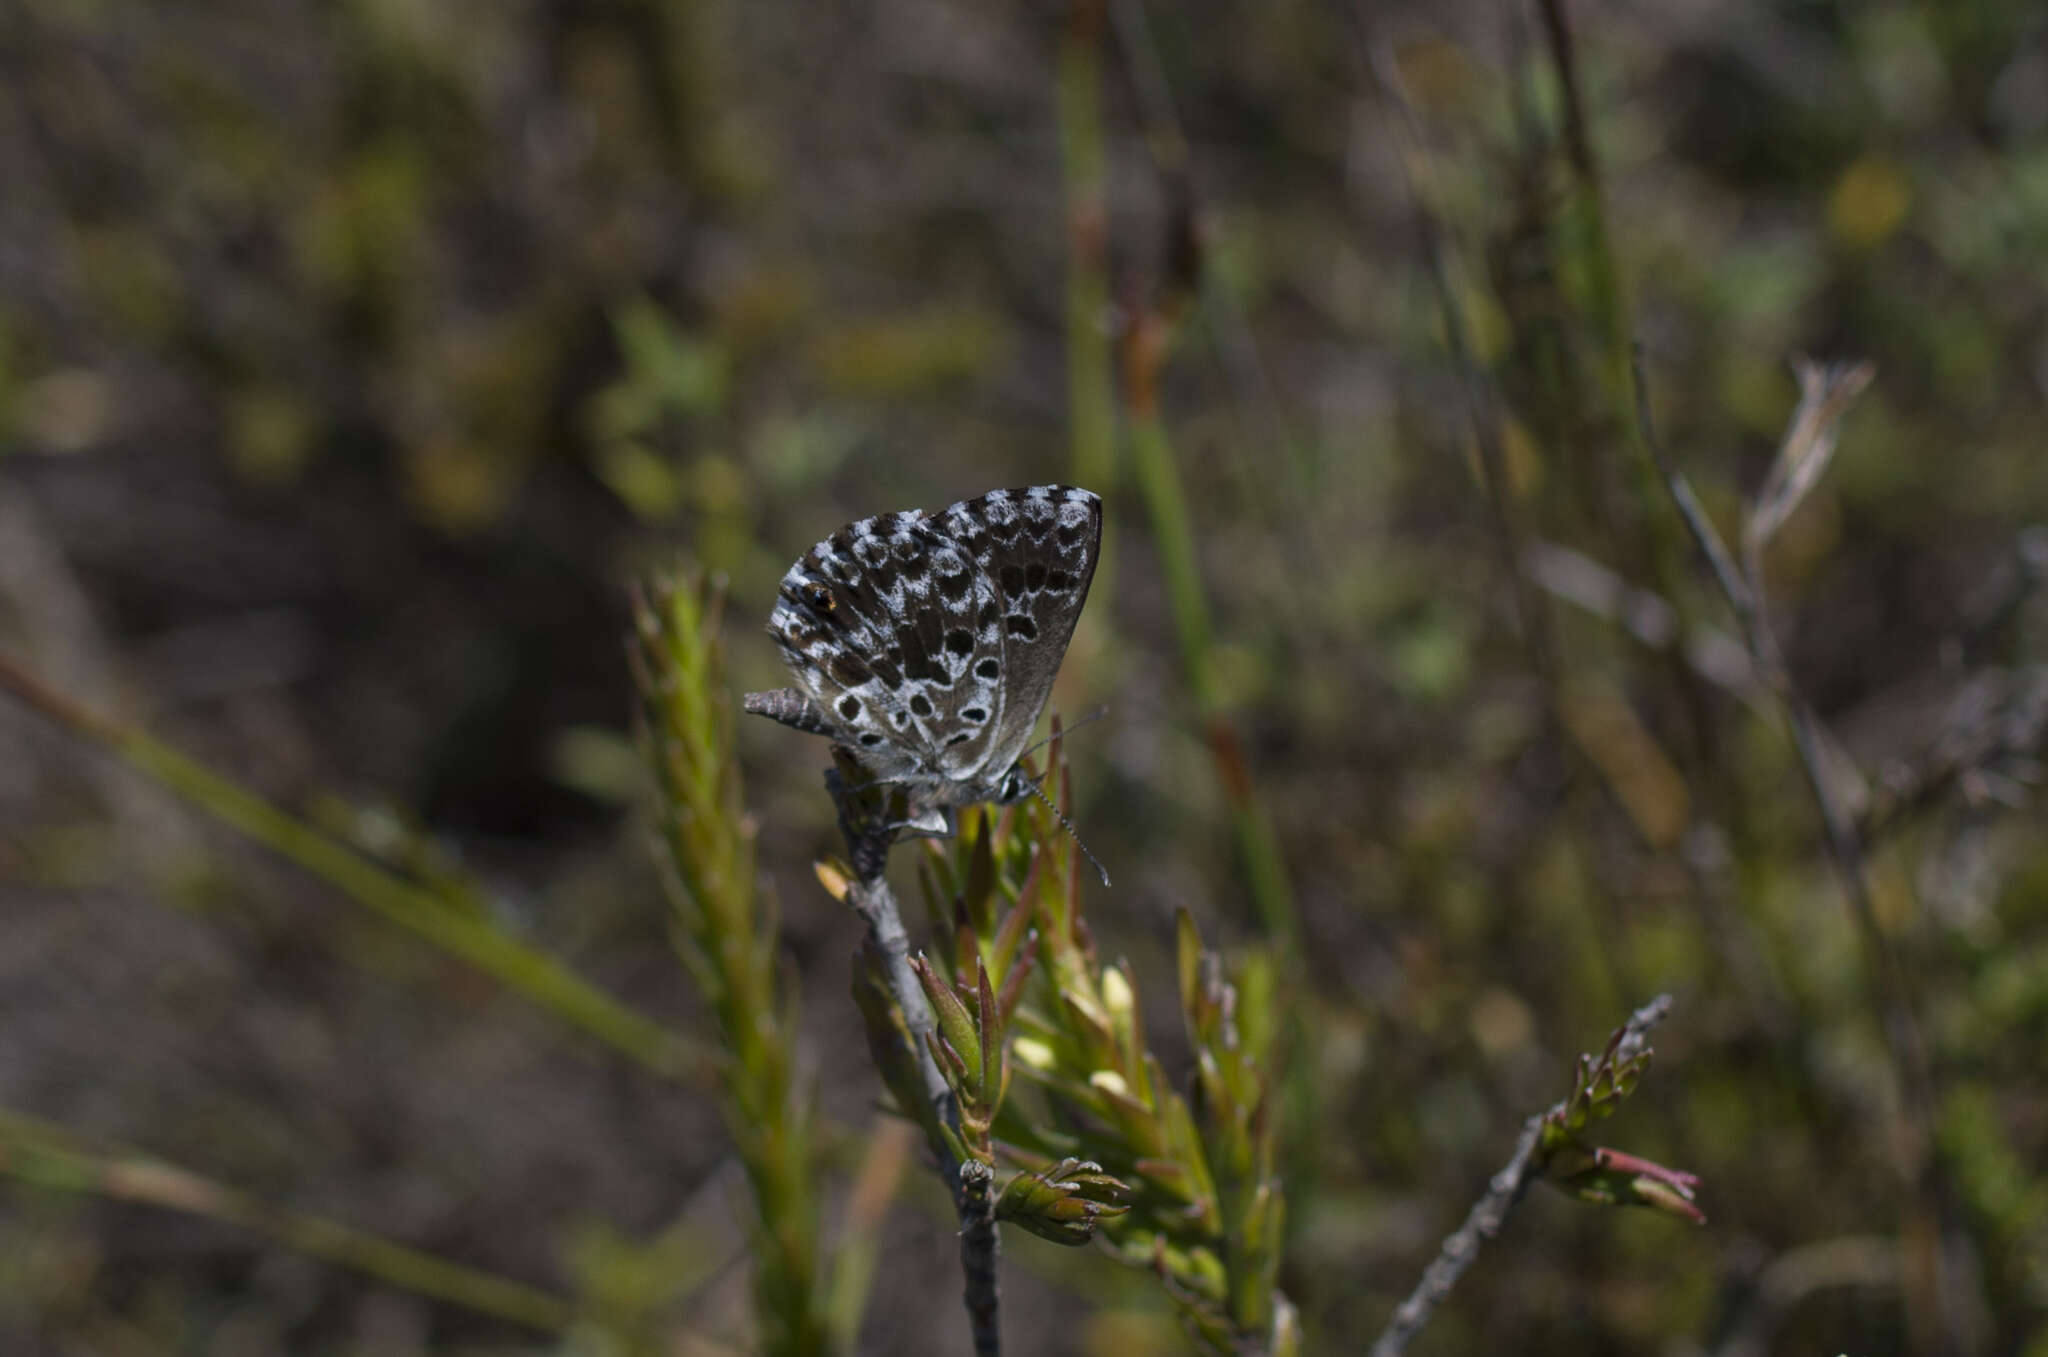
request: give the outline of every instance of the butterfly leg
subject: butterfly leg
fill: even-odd
[[[906,817],[891,824],[889,828],[897,833],[932,838],[951,838],[957,831],[955,813],[952,807],[918,806],[906,806]]]

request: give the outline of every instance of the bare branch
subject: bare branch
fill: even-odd
[[[932,1053],[937,1022],[911,963],[909,939],[896,900],[883,872],[896,830],[885,818],[880,823],[852,803],[854,794],[836,770],[826,775],[855,875],[846,885],[843,899],[860,915],[868,930],[867,945],[880,960],[880,970],[892,1002],[900,1010],[920,1082],[937,1120],[959,1138],[961,1126],[959,1105]],[[964,1297],[977,1357],[998,1357],[999,1353],[999,1245],[987,1166],[955,1158],[940,1136],[930,1140],[960,1219]]]
[[[1687,527],[1739,622],[1756,668],[1778,699],[1801,767],[1822,820],[1825,839],[1843,888],[1873,982],[1873,1000],[1901,1098],[1899,1168],[1932,1247],[1910,1310],[1918,1350],[1929,1350],[1937,1331],[1957,1329],[1946,1312],[1957,1302],[1941,1281],[1941,1225],[1944,1213],[1931,1156],[1936,1113],[1932,1065],[1909,998],[1908,982],[1878,922],[1861,834],[1825,765],[1823,725],[1794,684],[1784,664],[1762,602],[1761,551],[1768,534],[1755,531],[1758,521],[1776,527],[1752,507],[1743,568],[1735,563],[1689,485],[1660,444],[1651,419],[1641,344],[1634,346],[1632,373],[1639,430]],[[1870,380],[1868,364],[1800,368],[1804,396],[1781,443],[1780,463],[1791,465],[1781,496],[1788,495],[1803,460],[1823,462],[1832,450],[1833,430],[1847,404]]]
[[[976,1357],[999,1357],[999,1245],[992,1190],[993,1171],[986,1164],[970,1159],[958,1171],[962,1262],[965,1278],[964,1303],[969,1313]]]
[[[1460,1227],[1446,1238],[1415,1288],[1396,1310],[1370,1350],[1370,1357],[1398,1357],[1421,1331],[1477,1256],[1481,1245],[1499,1235],[1508,1214],[1539,1170],[1536,1158],[1545,1118],[1563,1110],[1563,1101],[1526,1119],[1510,1160],[1490,1179],[1486,1192],[1472,1206]],[[1631,1014],[1614,1050],[1624,1060],[1640,1052],[1649,1032],[1668,1015],[1673,1001],[1669,995],[1660,995]]]

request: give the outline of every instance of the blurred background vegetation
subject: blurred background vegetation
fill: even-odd
[[[788,561],[848,518],[1056,479],[1105,494],[1108,553],[1059,689],[1066,711],[1112,706],[1069,744],[1080,829],[1119,883],[1090,905],[1096,937],[1169,997],[1176,906],[1231,946],[1300,942],[1284,1284],[1316,1351],[1351,1351],[1375,1331],[1578,1053],[1658,989],[1679,999],[1617,1142],[1703,1175],[1707,1228],[1532,1195],[1417,1351],[1931,1352],[1915,1279],[1935,1278],[1949,1352],[2048,1354],[2048,837],[2028,789],[2042,728],[2048,337],[2048,13],[1998,0],[1579,4],[870,3],[10,0],[0,22],[0,647],[74,698],[150,730],[689,1034],[711,1025],[676,959],[636,797],[623,582],[681,552],[731,577],[731,665],[744,688],[782,681],[757,624]],[[622,1063],[11,703],[0,712],[0,1105],[494,1274],[667,1314],[679,1333],[747,1345],[739,1172],[712,1101]],[[23,1176],[19,1132],[0,1214],[0,1349],[27,1353],[517,1353],[562,1347],[480,1307],[421,1299],[206,1218]],[[1876,362],[1834,462],[1765,559],[1786,666],[1836,740],[1831,773],[1868,822],[1873,912],[1901,966],[1935,1083],[1919,1180],[1868,962],[1791,747],[1647,462],[1630,413],[1628,347],[1639,338],[1662,438],[1731,537],[1797,399],[1792,352]],[[819,744],[758,722],[739,732],[810,1069],[850,1166],[878,1093],[846,996],[857,923],[809,879],[833,832]],[[1018,1353],[1181,1351],[1156,1285],[1020,1237],[1006,1255],[1006,1328]],[[883,1223],[864,1351],[957,1351],[952,1221],[918,1187]]]

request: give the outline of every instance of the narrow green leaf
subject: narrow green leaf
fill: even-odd
[[[1001,1084],[1000,1061],[1002,1049],[1001,1021],[987,969],[977,955],[976,964],[977,986],[976,995],[977,1003],[976,1018],[979,1035],[980,1083],[979,1101],[983,1107],[992,1110],[998,1105],[996,1095]]]
[[[930,1002],[940,1032],[962,1064],[965,1083],[978,1086],[981,1080],[980,1059],[981,1043],[972,1017],[951,984],[938,974],[921,954],[911,960],[911,964]]]

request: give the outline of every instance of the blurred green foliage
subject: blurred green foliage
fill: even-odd
[[[790,558],[849,518],[1079,475],[1108,498],[1111,559],[1071,648],[1060,703],[1114,711],[1069,741],[1079,826],[1119,881],[1089,912],[1099,953],[1127,959],[1148,1031],[1170,1034],[1175,910],[1231,955],[1263,935],[1206,715],[1227,707],[1300,922],[1293,1065],[1314,1075],[1280,1149],[1291,1200],[1280,1277],[1312,1352],[1349,1350],[1377,1330],[1584,1040],[1660,989],[1681,1000],[1631,1110],[1630,1147],[1701,1173],[1708,1228],[1533,1196],[1463,1282],[1418,1351],[1909,1352],[1913,1237],[1889,1136],[1897,1104],[1865,967],[1793,755],[1771,710],[1682,653],[1736,632],[1640,467],[1620,373],[1640,337],[1664,438],[1725,533],[1761,482],[1797,393],[1787,355],[1870,357],[1878,378],[1766,561],[1775,623],[1852,796],[1928,768],[1983,675],[2038,681],[2048,624],[2025,534],[2048,514],[2040,441],[2048,383],[2048,50],[2034,9],[1991,1],[1568,7],[1578,96],[1566,97],[1541,6],[1148,5],[1150,36],[1106,7],[690,4],[203,6],[16,0],[0,30],[0,648],[282,803],[409,806],[380,852],[486,906],[475,915],[684,1027],[712,1021],[680,988],[642,832],[621,811],[629,701],[620,581],[679,550],[731,576],[735,686],[781,681],[756,627]],[[714,1110],[567,1059],[493,989],[328,906],[328,898],[12,719],[0,727],[0,1103],[124,1142],[270,1199],[744,1346],[720,1167],[732,1143]],[[2012,706],[1998,758],[1948,780],[1872,843],[1873,897],[1931,1049],[1953,1352],[2048,1352],[2048,872],[2033,734]],[[262,1252],[211,1225],[17,1188],[0,1211],[0,1345],[11,1351],[530,1352],[515,1330]],[[833,834],[812,743],[767,728],[736,732],[825,1115],[857,1125],[876,1090],[844,993],[851,927],[807,875]],[[1155,393],[1185,502],[1169,523],[1147,514],[1105,386],[1112,344],[1167,291],[1177,138],[1199,199],[1203,268]],[[1027,1240],[1005,1271],[1017,1351],[1172,1351],[1146,1281]],[[959,1319],[925,1284],[950,1222],[904,1210],[884,1242],[865,1341],[878,1351],[951,1351]],[[1535,653],[1498,538],[1494,503],[1525,533],[1656,597],[1535,592],[1548,658]],[[1179,532],[1203,594],[1213,692],[1195,693],[1157,546]],[[1500,423],[1500,485],[1474,434],[1472,393]],[[1391,53],[1414,123],[1391,108],[1372,51]]]

